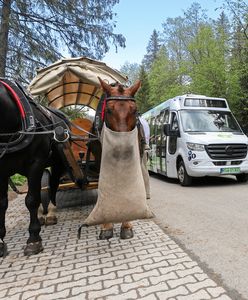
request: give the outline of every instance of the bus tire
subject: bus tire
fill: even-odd
[[[248,174],[247,173],[243,173],[241,174],[237,174],[236,176],[237,182],[242,183],[244,183],[248,181]]]
[[[188,174],[185,167],[184,162],[181,160],[179,163],[177,173],[178,173],[178,177],[179,183],[183,186],[190,186],[192,182],[192,177],[188,175]]]

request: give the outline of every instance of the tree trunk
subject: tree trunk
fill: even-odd
[[[2,5],[1,26],[0,24],[0,77],[5,77],[6,62],[7,58],[8,44],[9,24],[9,20],[11,9],[11,0],[4,0],[0,2],[4,3]]]

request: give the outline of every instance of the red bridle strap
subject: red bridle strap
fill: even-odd
[[[101,120],[104,121],[105,114],[106,102],[106,98],[104,98],[103,103],[101,114]]]
[[[22,118],[24,119],[25,117],[25,112],[19,97],[18,96],[14,90],[15,89],[13,89],[7,84],[3,81],[0,80],[0,81],[6,88],[11,94],[15,101],[20,112]]]

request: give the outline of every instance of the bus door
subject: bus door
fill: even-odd
[[[167,121],[168,123],[169,116],[169,112],[164,110],[160,112],[160,113],[156,118],[156,162],[157,172],[162,174],[166,174],[166,136],[163,131],[163,124]]]
[[[158,173],[160,173],[166,175],[166,150],[167,138],[163,130],[163,125],[164,123],[168,123],[169,119],[169,111],[167,110],[162,110],[156,119],[156,127],[157,131],[156,140],[156,154],[157,160],[156,158],[157,164],[157,169]]]
[[[150,132],[150,141],[149,145],[150,147],[150,151],[148,163],[148,168],[150,171],[157,172],[156,154],[156,121],[155,117],[153,117],[149,120]]]
[[[157,115],[155,121],[156,133],[155,137],[156,151],[156,164],[157,172],[160,173],[161,173],[161,158],[162,134],[162,129],[161,118],[164,111]]]
[[[177,149],[177,141],[178,137],[176,134],[168,137],[169,138],[168,145],[168,152],[170,155],[174,155],[176,153]],[[178,121],[177,113],[175,112],[171,112],[170,125],[171,130],[172,132],[174,131],[175,133],[178,132],[179,128]]]
[[[166,175],[167,171],[166,157],[167,149],[167,137],[164,132],[163,128],[163,124],[169,123],[169,110],[165,110],[163,115],[161,117],[161,153],[160,159],[161,169],[161,173],[165,175]]]

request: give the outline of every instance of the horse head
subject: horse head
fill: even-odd
[[[129,87],[125,87],[118,83],[114,85],[110,85],[105,82],[99,78],[102,88],[106,94],[106,101],[105,114],[104,119],[106,124],[111,130],[119,132],[125,132],[133,130],[136,125],[137,117],[137,107],[135,101],[134,96],[140,87],[141,83],[142,82],[138,81],[133,85]]]

